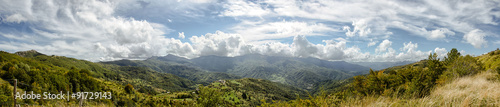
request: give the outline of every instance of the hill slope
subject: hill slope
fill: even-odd
[[[10,100],[11,96],[13,79],[18,79],[18,92],[27,91],[33,91],[36,93],[48,92],[57,93],[61,91],[66,92],[111,92],[113,99],[92,100],[85,103],[96,104],[95,102],[111,106],[114,105],[126,105],[125,103],[135,104],[130,97],[125,97],[125,92],[123,88],[127,83],[134,87],[134,89],[142,93],[135,93],[139,96],[150,94],[153,95],[159,92],[170,91],[179,91],[196,89],[194,82],[168,73],[160,73],[145,67],[128,67],[97,63],[60,56],[49,56],[33,51],[16,52],[15,54],[0,51],[0,77],[4,80],[10,82],[10,84],[0,82],[0,105],[5,106],[11,106],[13,101]],[[54,104],[67,103],[67,107],[75,103],[59,100],[18,100],[19,103],[47,105],[45,104]],[[3,99],[4,97],[9,99]]]
[[[166,59],[161,59],[162,57],[157,58],[153,57],[146,60],[123,60],[104,62],[100,62],[104,64],[109,64],[121,66],[145,67],[152,69],[159,72],[173,74],[180,77],[188,79],[197,83],[206,85],[210,83],[211,82],[221,79],[238,79],[241,77],[225,73],[215,72],[208,72],[204,70],[188,65],[176,63],[177,62],[163,61]]]
[[[459,105],[464,106],[500,106],[500,100],[499,93],[493,90],[500,88],[500,67],[496,64],[500,61],[496,59],[500,54],[496,54],[499,50],[491,52],[487,54],[476,57],[468,55],[462,56],[456,49],[452,49],[444,59],[439,59],[436,54],[431,54],[428,59],[411,64],[389,68],[384,70],[376,71],[370,71],[370,74],[355,77],[346,81],[327,81],[322,86],[333,86],[330,90],[334,92],[322,92],[312,99],[289,101],[291,102],[282,102],[271,104],[263,104],[263,106],[304,106],[309,105],[334,106],[455,106]]]
[[[75,59],[62,56],[49,56],[36,52],[38,51],[31,50],[27,51],[16,52],[15,54],[22,56],[25,58],[37,61],[36,63],[50,66],[55,67],[59,67],[67,69],[77,68],[78,69],[85,69],[90,71],[93,77],[102,78],[102,79],[116,81],[123,84],[130,83],[136,84],[140,84],[144,86],[151,86],[155,88],[160,88],[166,90],[178,91],[183,90],[194,89],[194,82],[168,73],[160,73],[155,71],[148,68],[140,67],[116,66],[104,64],[90,62],[88,61]],[[135,83],[140,82],[142,83]]]

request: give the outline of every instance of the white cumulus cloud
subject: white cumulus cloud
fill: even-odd
[[[405,42],[399,50],[392,49],[393,42],[389,40],[393,34],[393,29],[403,30],[428,40],[449,41],[453,35],[465,34],[462,39],[476,48],[487,47],[487,34],[493,34],[476,25],[499,25],[494,18],[500,16],[498,1],[485,1],[481,0],[465,2],[459,1],[420,1],[416,2],[402,1],[373,1],[369,0],[343,1],[318,0],[310,1],[268,0],[249,1],[237,0],[218,1],[214,0],[180,0],[176,1],[144,0],[139,1],[133,0],[114,1],[96,0],[73,1],[61,0],[42,0],[38,1],[22,0],[9,1],[5,0],[0,0],[0,16],[3,23],[16,25],[26,23],[29,33],[21,31],[0,32],[0,36],[9,40],[0,40],[0,48],[15,51],[34,49],[46,53],[81,58],[94,61],[105,60],[130,59],[142,59],[150,57],[171,54],[191,58],[208,55],[229,56],[236,56],[248,54],[256,54],[297,57],[313,57],[328,60],[367,61],[400,61],[425,59],[429,53],[433,51],[441,55],[447,52],[445,48],[437,48],[427,51],[418,50],[418,44],[413,42]],[[175,32],[166,25],[189,21],[208,15],[215,20],[223,19],[228,17],[234,18],[237,23],[228,28],[198,36],[188,37],[189,42],[184,42],[178,39],[186,39],[184,32],[178,32],[178,36],[169,37],[166,35]],[[364,41],[371,40],[366,46],[375,48],[375,53],[370,55],[370,51],[362,50],[355,44],[347,43],[358,43],[358,40]],[[320,36],[323,40],[311,39],[311,43],[307,38],[312,36]],[[280,40],[293,38],[290,44]],[[165,20],[169,24],[160,24],[158,20]],[[148,20],[155,18],[155,21]]]
[[[455,33],[446,28],[441,28],[433,30],[430,32],[430,36],[426,38],[433,40],[442,39],[446,38],[446,36],[451,36],[455,35]]]
[[[483,46],[485,47],[487,46],[487,42],[484,38],[486,37],[486,35],[482,30],[476,29],[474,30],[473,30],[464,35],[463,38],[466,42],[470,44],[476,48],[482,48]]]
[[[386,51],[391,47],[392,43],[392,42],[386,39],[387,40],[383,40],[379,45],[378,47],[377,45],[376,52],[385,52]]]
[[[193,47],[196,51],[195,50],[195,54],[202,56],[208,55],[229,56],[236,56],[240,55],[239,50],[240,52],[240,47],[246,43],[243,40],[240,35],[234,34],[228,34],[220,31],[216,31],[214,34],[210,33],[200,36],[194,36],[189,39],[192,43]]]
[[[412,43],[411,41],[408,43],[403,43],[404,47],[402,48],[402,52],[397,55],[394,59],[403,60],[412,60],[414,61],[419,59],[423,59],[427,58],[427,57],[432,51],[433,50],[426,51],[428,52],[424,52],[416,49],[418,48],[418,43]]]
[[[500,16],[498,4],[500,4],[500,1],[483,0],[465,1],[461,0],[455,1],[431,1],[433,0],[419,1],[389,0],[378,1],[366,0],[344,1],[318,0],[309,1],[269,0],[247,1],[243,2],[238,0],[230,0],[226,4],[242,4],[240,5],[235,5],[238,9],[231,6],[224,7],[224,11],[238,11],[236,15],[232,15],[244,20],[249,17],[264,16],[264,20],[270,20],[276,18],[287,17],[309,19],[316,21],[325,21],[334,22],[344,30],[347,37],[358,37],[362,39],[367,38],[381,40],[386,39],[393,34],[392,30],[397,29],[407,31],[414,35],[425,38],[429,40],[440,41],[440,40],[449,41],[449,36],[454,36],[456,32],[465,33],[475,29],[479,29],[477,25],[498,25],[498,20],[494,20]],[[259,12],[253,12],[249,10],[254,10]],[[347,22],[351,26],[346,26]],[[225,12],[220,13],[224,16]]]
[[[18,47],[15,51],[34,49],[47,54],[54,54],[81,58],[94,61],[102,60],[131,59],[142,59],[157,55],[164,55],[169,48],[165,47],[174,47],[177,45],[182,45],[182,43],[171,40],[162,36],[168,28],[160,24],[153,23],[142,20],[136,20],[132,18],[126,18],[114,16],[115,8],[115,2],[111,1],[100,1],[94,0],[76,1],[54,0],[46,0],[44,1],[32,1],[34,2],[23,1],[4,3],[7,1],[0,1],[2,10],[0,12],[2,16],[15,17],[23,17],[27,19],[11,21],[17,23],[22,22],[31,23],[30,30],[34,31],[33,33],[13,32],[7,35],[28,35],[30,38],[17,41],[10,46]]]
[[[441,48],[437,47],[434,49],[434,51],[438,56],[438,57],[442,59],[443,58],[446,56],[447,56],[447,52],[448,52],[445,48]]]
[[[351,32],[351,30],[350,27],[346,26],[345,25],[343,29],[346,30],[346,34],[348,37],[352,37],[357,35],[363,37],[364,37],[371,33],[372,31],[368,24],[369,23],[368,21],[370,20],[362,19],[364,20],[354,21],[353,20],[352,26],[354,26],[354,27]]]

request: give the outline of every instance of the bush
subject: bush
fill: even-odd
[[[1,85],[0,86],[0,106],[6,106],[4,107],[12,106],[13,102],[12,104],[12,91],[8,86],[8,84],[3,84]]]
[[[447,81],[450,79],[452,79],[464,76],[468,76],[473,75],[479,73],[482,69],[482,64],[473,57],[469,55],[465,55],[467,56],[462,56],[457,59],[459,60],[454,61],[452,64],[448,66],[448,68],[442,76],[440,76],[440,79],[443,79]]]
[[[127,84],[124,89],[125,89],[126,93],[131,94],[135,93],[134,92],[134,88],[131,84]]]

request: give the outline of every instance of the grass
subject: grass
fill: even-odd
[[[449,84],[437,88],[431,95],[431,97],[435,97],[447,103],[441,104],[447,106],[453,105],[470,106],[500,106],[500,91],[497,90],[500,89],[500,82],[488,79],[493,78],[498,74],[491,72],[486,72],[470,77],[466,77],[456,80]]]

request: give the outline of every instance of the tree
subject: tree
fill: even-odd
[[[432,54],[430,54],[427,60],[427,66],[429,70],[434,72],[438,75],[440,75],[442,72],[443,71],[446,69],[443,65],[443,63],[439,61],[441,59],[437,58],[439,56],[435,53]]]
[[[130,94],[134,93],[134,88],[131,84],[127,84],[125,87],[125,89],[126,93]]]
[[[366,79],[364,76],[355,76],[353,77],[354,79],[352,83],[353,85],[353,89],[355,90],[355,94],[356,93],[363,95],[363,96],[368,94],[367,91],[367,89],[365,85]]]
[[[445,57],[445,64],[448,65],[452,63],[454,62],[452,61],[454,61],[458,58],[460,57],[458,56],[461,56],[460,52],[457,52],[459,51],[455,48],[454,48],[450,50],[451,51],[447,53],[447,57]]]
[[[207,107],[213,107],[217,106],[222,105],[224,104],[224,100],[223,98],[224,92],[223,92],[219,89],[215,88],[211,88],[207,86],[205,86],[199,85],[199,94],[197,99],[196,100],[200,106]]]
[[[430,54],[427,60],[427,69],[422,70],[413,78],[409,84],[409,89],[408,87],[407,95],[420,98],[430,94],[431,89],[435,86],[436,82],[440,76],[446,68],[444,67],[443,63],[438,60],[440,59],[436,57],[439,56],[435,53],[431,54]]]

